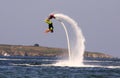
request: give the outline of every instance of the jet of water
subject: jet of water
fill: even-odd
[[[85,43],[84,45],[85,39],[79,26],[78,25],[73,19],[66,15],[60,13],[56,13],[55,15],[54,13],[55,18],[59,21],[60,21],[60,22],[64,28],[66,33],[68,45],[69,56],[69,60],[65,60],[64,62],[60,62],[56,64],[61,64],[62,66],[66,65],[64,66],[79,66],[83,65],[83,61],[85,48]],[[69,23],[73,30],[76,38],[75,39],[73,42],[74,42],[74,46],[73,44],[72,47],[70,46],[68,33],[65,25],[62,21],[67,21],[65,22]]]

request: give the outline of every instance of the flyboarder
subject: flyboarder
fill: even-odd
[[[44,32],[48,33],[49,32],[53,33],[54,32],[53,28],[54,30],[53,24],[51,20],[52,18],[56,19],[55,18],[53,14],[48,15],[50,16],[44,21],[48,24],[48,29]]]

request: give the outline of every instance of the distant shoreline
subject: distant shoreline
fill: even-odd
[[[38,45],[28,46],[24,45],[26,46],[22,45],[14,45],[0,44],[0,56],[61,56],[65,57],[69,55],[68,54],[67,49],[57,48],[53,48],[40,46]],[[84,56],[84,57],[99,58],[113,58],[113,57],[107,54],[102,53],[98,52],[93,52],[85,51]]]

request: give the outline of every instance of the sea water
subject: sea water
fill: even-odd
[[[120,59],[104,59],[96,58],[98,59],[89,58],[85,58],[84,61],[84,66],[80,67],[76,67],[62,66],[54,66],[54,63],[58,61],[59,61],[60,57],[29,57],[13,56],[5,57],[1,56],[0,59],[0,78],[120,78]]]

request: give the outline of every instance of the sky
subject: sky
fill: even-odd
[[[53,20],[54,28],[55,28],[54,33],[45,34],[44,32],[47,28],[48,27],[46,23],[45,24],[43,20],[48,17],[48,15],[52,12],[62,13],[67,15],[74,19],[79,25],[80,29],[81,28],[86,40],[85,44],[86,48],[85,50],[87,51],[100,52],[105,53],[111,55],[115,57],[120,57],[120,30],[120,0],[0,0],[0,44],[4,44],[21,45],[33,45],[37,43],[41,46],[54,47],[63,48],[67,48],[67,45],[65,33],[63,29],[59,23],[57,21]],[[72,35],[69,36],[72,37]]]

